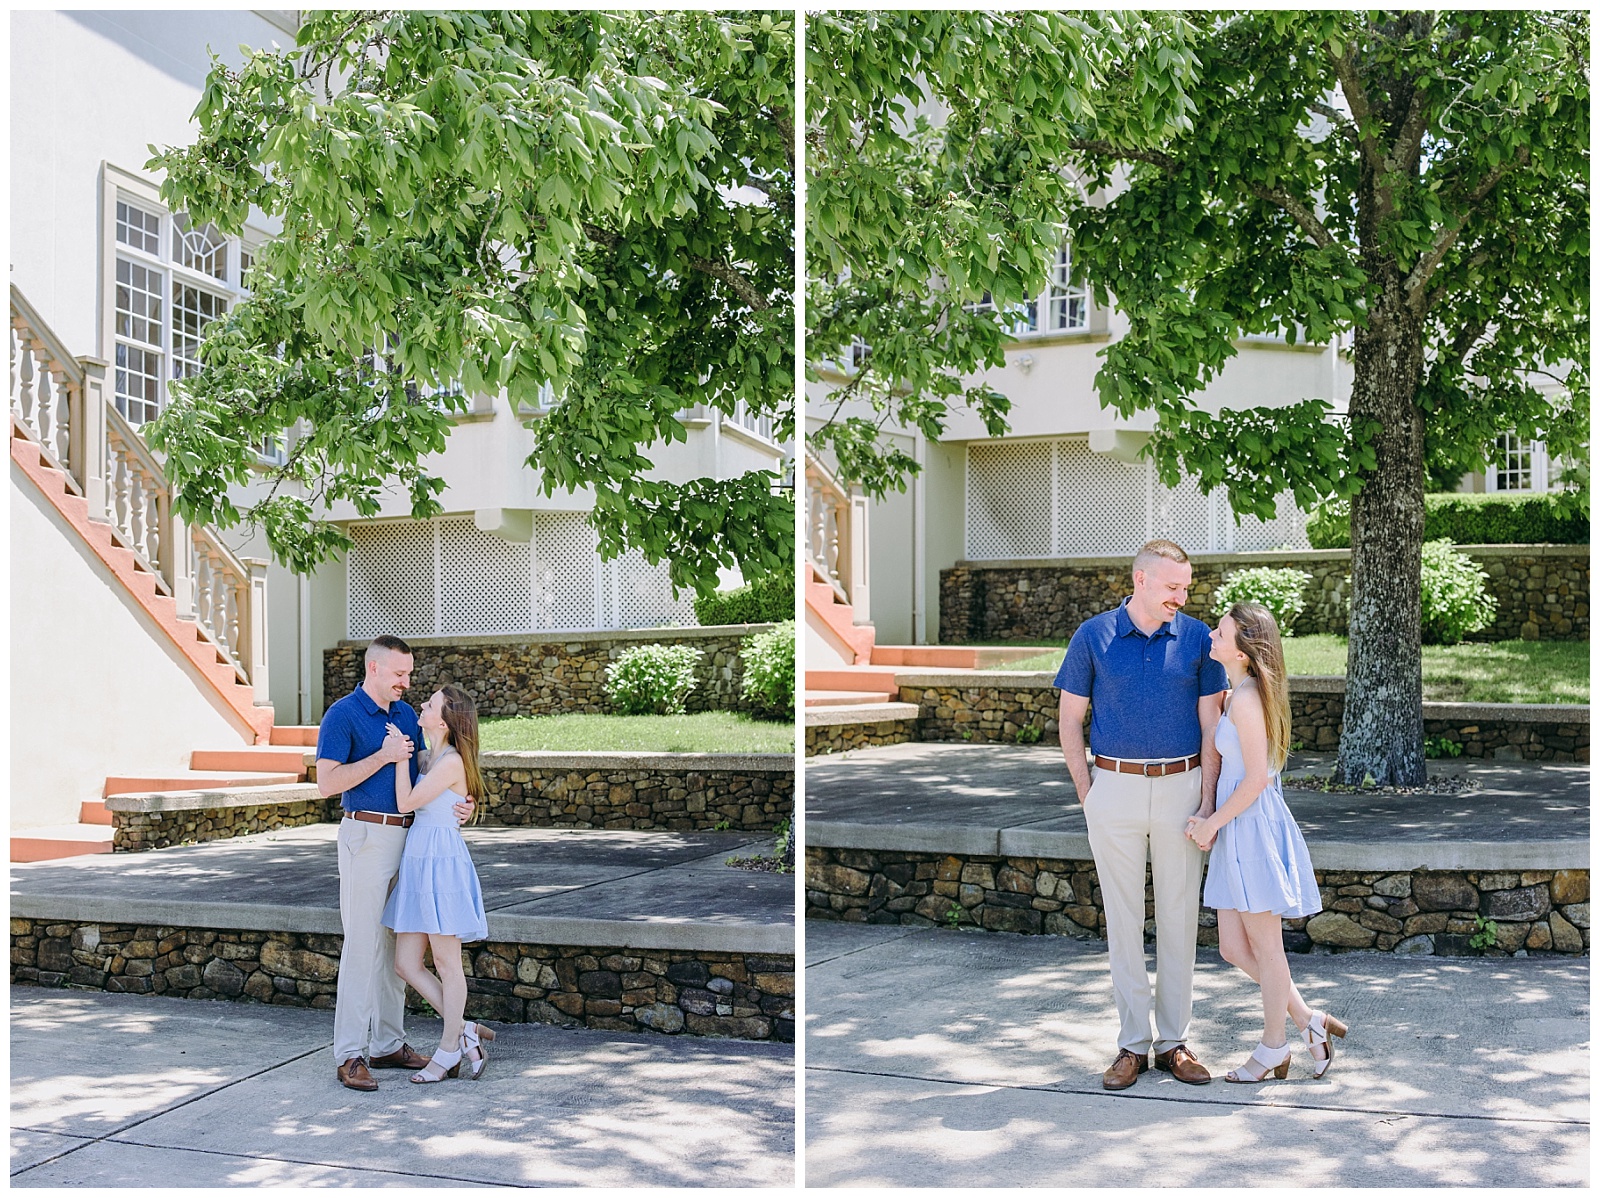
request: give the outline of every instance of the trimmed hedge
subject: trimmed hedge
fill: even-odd
[[[759,623],[774,623],[793,620],[795,616],[795,579],[793,571],[780,571],[761,577],[734,590],[695,597],[694,608],[697,621],[702,626]]]
[[[1425,495],[1424,539],[1431,540],[1447,539],[1459,544],[1589,544],[1590,521],[1577,506],[1571,493],[1552,492],[1531,494],[1502,494],[1446,493]],[[1350,548],[1350,522],[1348,501],[1338,501],[1322,505],[1307,521],[1307,536],[1314,549]]]

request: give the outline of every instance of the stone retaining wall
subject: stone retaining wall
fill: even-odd
[[[1462,746],[1462,757],[1585,763],[1589,761],[1589,711],[1588,706],[1505,704],[1425,703],[1423,708],[1425,737],[1444,737]],[[1308,750],[1336,751],[1343,715],[1345,684],[1344,678],[1303,678],[1292,681],[1290,698],[1292,739]]]
[[[604,1029],[791,1041],[794,1034],[794,960],[792,956],[485,942],[462,948],[468,986],[467,1017],[506,1022],[536,1022]],[[11,983],[329,1009],[334,1006],[341,936],[267,931],[253,932],[12,918],[11,923]],[[421,1001],[408,990],[414,1011]]]
[[[805,729],[805,757],[843,752],[854,749],[884,746],[918,741],[918,718],[910,717],[871,722],[842,723],[838,724],[807,722]]]
[[[940,644],[982,644],[1070,637],[1082,620],[1111,608],[1131,591],[1130,558],[1076,558],[1037,562],[962,562],[940,573]],[[1461,546],[1486,572],[1498,607],[1494,624],[1471,640],[1541,639],[1585,641],[1589,638],[1589,546]],[[1188,611],[1209,620],[1217,586],[1234,573],[1255,567],[1299,568],[1313,577],[1306,591],[1306,609],[1293,628],[1301,636],[1319,632],[1344,633],[1348,630],[1349,550],[1289,550],[1244,554],[1194,554]]]
[[[1316,870],[1324,911],[1306,919],[1283,920],[1285,945],[1293,952],[1374,950],[1416,955],[1462,956],[1480,954],[1469,942],[1480,930],[1479,917],[1496,925],[1494,943],[1482,955],[1587,954],[1590,946],[1588,870],[1483,872],[1461,871],[1360,872]],[[806,849],[806,917],[867,923],[980,928],[993,931],[1105,939],[1103,902],[1093,861],[823,848]],[[1199,943],[1217,945],[1216,912],[1201,907]],[[1152,912],[1154,899],[1146,869],[1146,911]],[[1154,920],[1146,919],[1146,939],[1154,938]]]
[[[780,754],[579,754],[488,752],[479,757],[488,798],[479,819],[482,825],[688,831],[723,827],[740,831],[771,831],[794,816],[794,767],[791,757]],[[340,798],[282,800],[266,792],[259,801],[245,789],[206,792],[206,806],[182,806],[200,799],[168,793],[116,796],[107,803],[142,809],[111,808],[114,852],[134,852],[202,842],[341,819]]]
[[[775,627],[769,623],[698,628],[426,638],[407,641],[415,649],[411,696],[426,699],[441,684],[452,681],[472,696],[482,717],[501,717],[611,711],[604,692],[605,668],[627,649],[649,644],[690,645],[704,651],[697,672],[698,684],[685,701],[689,711],[719,710],[754,711],[757,707],[740,696],[744,666],[739,651],[742,639]],[[364,655],[368,642],[343,641],[324,652],[324,707],[352,692],[364,678]]]
[[[1044,675],[990,672],[958,681],[912,677],[900,679],[900,700],[919,705],[916,740],[947,742],[1059,744],[1059,694]],[[1572,705],[1461,704],[1427,702],[1422,705],[1426,736],[1443,736],[1463,746],[1462,757],[1496,757],[1528,761],[1589,762],[1588,707]],[[1344,707],[1344,679],[1295,677],[1289,682],[1292,738],[1308,750],[1335,751]]]
[[[794,805],[794,768],[792,756],[754,755],[718,764],[714,755],[617,755],[614,763],[603,762],[602,756],[499,752],[482,756],[485,788],[488,794],[481,822],[494,825],[651,830],[707,830],[721,826],[742,831],[770,831],[793,816]]]

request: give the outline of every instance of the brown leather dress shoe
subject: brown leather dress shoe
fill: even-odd
[[[379,1087],[371,1075],[365,1061],[359,1056],[350,1059],[337,1067],[336,1073],[338,1081],[347,1088],[362,1091],[376,1091]]]
[[[371,1069],[398,1068],[420,1070],[429,1063],[429,1057],[419,1054],[404,1042],[399,1049],[392,1053],[371,1058],[370,1065]]]
[[[1171,1073],[1175,1079],[1186,1084],[1197,1085],[1207,1084],[1211,1079],[1211,1075],[1186,1046],[1181,1043],[1166,1051],[1157,1053],[1153,1059],[1157,1069]]]
[[[1144,1054],[1135,1054],[1125,1048],[1120,1050],[1112,1065],[1103,1074],[1103,1087],[1107,1090],[1123,1090],[1133,1085],[1138,1075],[1146,1071],[1149,1066],[1148,1056]]]

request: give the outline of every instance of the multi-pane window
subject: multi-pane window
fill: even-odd
[[[1088,328],[1088,296],[1086,287],[1073,287],[1071,280],[1070,245],[1064,241],[1057,251],[1047,295],[1048,326],[1051,331],[1082,330]]]
[[[1003,325],[1011,336],[1025,336],[1042,332],[1084,331],[1088,329],[1089,300],[1087,288],[1072,286],[1070,244],[1064,241],[1057,250],[1048,285],[1043,295],[1011,306],[1005,312]],[[966,306],[970,312],[991,312],[996,309],[991,293],[985,292],[980,301]]]
[[[1534,474],[1535,444],[1512,433],[1504,433],[1497,438],[1495,459],[1496,473],[1496,491],[1522,491],[1535,489]]]
[[[169,381],[194,375],[200,370],[199,346],[208,325],[225,314],[242,293],[242,272],[251,262],[236,240],[225,237],[211,224],[195,229],[184,213],[168,214],[119,197],[115,212],[114,391],[117,408],[136,427],[155,417],[163,406]]]

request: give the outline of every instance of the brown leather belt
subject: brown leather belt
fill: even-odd
[[[388,814],[369,811],[346,811],[343,817],[360,821],[393,826],[409,827],[414,819],[414,814]]]
[[[1136,774],[1152,777],[1160,777],[1183,772],[1196,768],[1202,763],[1199,754],[1181,760],[1158,764],[1120,760],[1096,755],[1093,760],[1097,767],[1119,773]]]

